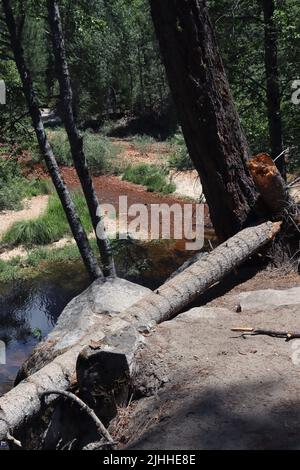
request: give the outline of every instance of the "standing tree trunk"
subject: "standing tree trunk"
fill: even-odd
[[[56,0],[48,0],[48,15],[56,64],[56,68],[60,89],[64,124],[67,132],[74,164],[86,199],[100,254],[103,266],[104,275],[114,277],[116,274],[111,248],[106,235],[100,206],[88,167],[86,157],[83,148],[83,140],[76,126],[73,110],[73,96],[69,71],[66,56],[65,46],[59,8]]]
[[[226,239],[239,231],[248,224],[251,219],[255,218],[254,209],[257,197],[253,181],[245,164],[249,156],[249,149],[235,108],[211,23],[208,14],[206,0],[150,0],[153,19],[174,100],[177,107],[184,135],[190,155],[200,176],[212,220],[218,237],[222,240]]]
[[[10,37],[11,45],[14,54],[15,60],[22,83],[24,92],[41,152],[42,152],[44,159],[61,202],[77,245],[87,270],[92,280],[96,279],[103,276],[101,270],[93,253],[84,229],[76,212],[76,209],[69,192],[60,173],[58,165],[46,135],[33,85],[30,73],[26,66],[24,58],[24,54],[10,2],[9,0],[2,0],[6,23]]]
[[[275,7],[275,0],[262,0],[263,11],[264,15],[265,41],[265,64],[267,88],[267,102],[271,150],[273,161],[283,152],[283,136],[281,110],[281,102],[279,78],[277,45],[278,39],[278,34],[274,19]],[[286,171],[284,154],[276,160],[276,164],[282,176],[286,179]]]

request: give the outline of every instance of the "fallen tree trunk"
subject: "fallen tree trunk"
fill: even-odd
[[[0,399],[0,440],[6,440],[8,433],[12,434],[19,428],[30,421],[30,419],[39,413],[41,406],[40,395],[53,389],[63,391],[67,389],[78,380],[84,389],[88,379],[80,366],[82,359],[86,360],[89,364],[97,362],[97,356],[101,355],[101,373],[93,376],[93,381],[97,380],[97,390],[103,388],[107,394],[109,389],[114,390],[116,383],[121,378],[112,373],[111,362],[113,356],[119,356],[120,376],[124,374],[127,379],[134,366],[134,355],[143,340],[142,334],[155,325],[173,317],[186,307],[201,294],[244,262],[253,254],[271,241],[280,230],[281,222],[267,222],[260,225],[247,228],[218,247],[206,257],[198,261],[174,278],[162,285],[159,289],[143,298],[123,313],[106,321],[105,327],[93,328],[80,338],[76,344],[15,387]],[[74,375],[78,358],[77,371],[80,377]],[[49,402],[53,400],[53,396],[48,398]],[[79,354],[84,348],[85,354]],[[117,327],[113,328],[116,320]]]

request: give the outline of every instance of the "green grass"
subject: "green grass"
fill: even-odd
[[[53,269],[53,265],[60,263],[65,263],[81,262],[80,254],[76,245],[69,245],[62,248],[56,249],[51,249],[43,247],[36,248],[30,251],[29,251],[27,259],[21,259],[19,256],[7,261],[0,260],[0,282],[7,283],[18,280],[30,279],[38,276],[39,274],[47,272],[49,270]]]
[[[1,242],[14,246],[23,245],[27,247],[30,247],[34,245],[46,245],[54,242],[70,234],[70,228],[60,201],[57,195],[52,195],[49,200],[45,213],[36,219],[16,222],[4,235]],[[86,230],[91,232],[92,228],[90,221],[88,210],[83,195],[80,193],[74,193],[73,198],[77,211]]]
[[[175,170],[180,171],[191,170],[195,168],[190,157],[182,134],[175,134],[170,141],[170,148],[171,154],[168,162],[169,168]]]
[[[132,142],[139,152],[144,153],[146,153],[150,151],[151,150],[151,146],[156,142],[154,138],[150,136],[146,135],[137,135],[139,136],[134,136],[134,137]]]
[[[47,181],[37,180],[35,179],[30,181],[23,177],[21,171],[20,166],[15,159],[0,159],[0,211],[5,210],[18,210],[22,208],[22,201],[24,198],[28,198],[42,194],[50,194],[52,191],[52,185]]]
[[[176,186],[172,183],[168,183],[165,172],[163,169],[153,165],[141,164],[135,166],[129,165],[124,172],[123,179],[133,183],[142,185],[146,186],[148,191],[153,192],[159,192],[164,194],[168,194],[172,193],[176,190]]]
[[[99,175],[109,171],[113,160],[118,150],[107,138],[90,132],[85,132],[83,135],[83,142],[84,150],[88,163],[89,167],[94,175]],[[66,132],[62,129],[58,129],[49,132],[49,139],[56,158],[59,164],[65,166],[73,166],[71,152]]]
[[[25,189],[25,197],[30,198],[35,197],[39,195],[49,195],[53,193],[54,192],[54,188],[53,183],[49,180],[43,180],[34,179],[30,180],[26,180]]]

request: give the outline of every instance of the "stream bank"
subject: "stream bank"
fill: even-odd
[[[0,292],[0,339],[7,344],[7,365],[0,365],[0,396],[12,388],[17,372],[39,341],[52,331],[61,313],[66,305],[89,285],[89,280],[75,246],[71,247],[78,259],[67,258],[57,261],[41,259],[37,266],[27,266],[23,260],[19,266],[15,265],[15,273],[19,275],[19,280],[15,277],[12,283],[1,283]],[[169,241],[153,242],[149,244],[137,243],[131,240],[125,240],[114,246],[118,273],[120,277],[149,288],[154,289],[160,285],[193,254],[185,251],[183,242]],[[22,274],[27,277],[27,279],[22,279]]]

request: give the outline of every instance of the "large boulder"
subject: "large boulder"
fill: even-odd
[[[39,370],[58,356],[62,354],[75,345],[87,334],[96,329],[103,330],[103,338],[106,334],[117,330],[125,324],[124,320],[118,318],[119,314],[123,312],[151,291],[144,287],[130,282],[123,279],[115,278],[117,279],[109,279],[104,282],[100,280],[95,281],[89,288],[70,302],[63,311],[54,329],[34,350],[30,356],[23,365],[17,376],[16,384]]]

